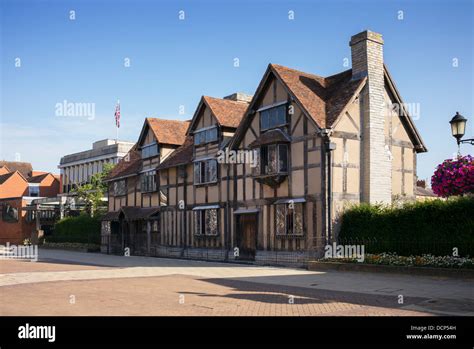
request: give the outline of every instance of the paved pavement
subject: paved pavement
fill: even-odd
[[[40,250],[39,262],[0,260],[0,315],[302,315],[474,315],[474,281],[417,276],[334,271],[318,272],[296,269],[158,258],[113,256],[100,254],[53,250]]]

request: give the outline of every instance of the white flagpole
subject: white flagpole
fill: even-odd
[[[118,144],[119,132],[119,128],[117,124],[117,119],[116,122],[116,144]],[[117,104],[120,109],[120,101],[118,98],[117,103]]]

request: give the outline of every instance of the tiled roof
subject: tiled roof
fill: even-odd
[[[348,70],[338,74],[324,78],[320,76],[303,72],[275,64],[270,64],[271,68],[294,95],[296,98],[317,124],[321,128],[331,127],[343,109],[363,82],[365,79],[352,80],[352,71]]]
[[[127,155],[119,161],[119,162],[111,171],[105,180],[111,180],[136,174],[140,171],[141,167],[141,156],[140,151],[137,150],[137,146],[135,144]]]
[[[51,173],[45,173],[43,174],[42,174],[28,178],[28,182],[31,183],[40,183]]]
[[[22,162],[1,161],[0,162],[0,166],[5,166],[12,172],[18,171],[26,178],[27,178],[31,175],[32,171],[32,167],[31,163],[23,162]]]
[[[120,212],[121,211],[109,211],[111,212],[107,212],[101,219],[103,221],[118,221],[119,216]]]
[[[225,99],[211,97],[207,96],[203,96],[204,100],[209,107],[221,126],[228,127],[237,128],[245,113],[249,104],[246,102],[240,101],[236,101]]]
[[[13,176],[15,172],[11,172],[3,175],[0,175],[0,184],[2,184],[6,181],[12,176]]]
[[[148,123],[159,143],[176,145],[180,145],[184,143],[185,139],[185,135],[189,125],[189,121],[168,120],[156,118],[147,118],[146,120]]]
[[[428,188],[424,188],[420,186],[416,186],[415,191],[415,195],[418,196],[436,197],[438,196],[431,190],[433,189]]]
[[[178,148],[167,157],[156,169],[159,170],[186,164],[191,162],[193,157],[193,136],[188,136],[185,141],[183,145]]]
[[[129,221],[140,220],[148,218],[154,214],[156,214],[161,209],[157,208],[142,208],[135,206],[125,206],[121,208],[121,212],[123,212],[125,219]]]

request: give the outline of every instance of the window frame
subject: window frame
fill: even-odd
[[[140,178],[140,189],[142,193],[148,193],[157,191],[157,184],[156,171],[154,170],[149,170],[151,171],[142,172]],[[152,178],[151,183],[152,181],[151,188],[152,186],[151,190],[149,187],[150,185],[147,178],[151,178],[150,177]],[[146,188],[144,188],[144,184],[146,181]]]
[[[194,185],[198,185],[213,184],[217,183],[219,179],[218,168],[219,168],[217,160],[218,159],[212,158],[211,159],[199,160],[194,162]],[[210,181],[210,173],[208,174],[209,169],[210,171],[210,164],[212,161],[215,165],[215,179]],[[198,177],[199,181],[196,180]],[[196,170],[199,169],[199,171]]]
[[[263,132],[273,129],[286,126],[289,123],[288,118],[288,101],[283,103],[275,106],[269,107],[259,111],[259,115],[260,131]],[[283,123],[276,122],[278,123],[272,124],[270,122],[271,118],[271,114],[269,114],[273,111],[277,111],[280,109],[284,109],[284,116],[285,122]],[[264,127],[263,122],[262,122],[264,118],[265,115],[268,115],[267,127]],[[276,114],[276,120],[278,121],[279,117],[278,118],[278,114]]]
[[[8,204],[7,204],[2,207],[2,213],[1,218],[2,216],[2,221],[8,223],[17,223],[19,222],[20,214],[20,210],[16,207],[14,207]]]
[[[193,223],[193,234],[196,236],[219,236],[219,222],[220,224],[219,215],[219,208],[210,208],[208,209],[200,209],[194,210]],[[215,228],[214,232],[210,232],[209,228],[211,227],[207,224],[208,220],[208,215],[211,211],[215,211]],[[199,229],[196,228],[199,226]]]
[[[283,237],[288,236],[293,237],[299,237],[304,236],[304,211],[305,207],[304,203],[293,203],[294,207],[293,209],[290,209],[288,203],[276,204],[275,207],[275,232],[276,236]],[[283,209],[284,219],[284,232],[279,232],[279,221],[281,214],[279,214],[279,209]],[[295,233],[296,230],[297,218],[298,213],[300,216],[301,228],[301,232]],[[291,223],[291,230],[288,228]]]
[[[212,126],[200,129],[194,131],[194,146],[200,146],[220,141],[219,140],[219,128],[217,125],[213,126]],[[209,135],[213,133],[214,132],[215,132],[215,136],[211,137]],[[197,139],[199,139],[199,142],[197,142]]]
[[[31,197],[40,197],[40,187],[39,185],[35,185],[29,184],[28,187],[28,196]],[[32,190],[33,188],[36,193],[33,193],[37,195],[32,195],[32,194]]]
[[[121,179],[123,180],[114,181],[113,184],[113,191],[114,197],[125,196],[127,195],[127,186],[126,179]],[[118,183],[123,183],[123,192],[117,192]]]
[[[284,143],[276,143],[272,144],[264,145],[259,148],[259,157],[261,157],[258,162],[260,169],[255,172],[261,175],[277,175],[288,174],[289,162],[289,148],[288,144]],[[274,148],[275,162],[276,167],[275,171],[272,172],[265,169],[268,167],[269,161],[269,156],[270,152],[269,151],[270,147]],[[286,158],[286,162],[283,167],[280,162],[281,152],[281,147],[285,147]]]
[[[152,157],[159,156],[160,152],[159,145],[158,147],[158,142],[155,141],[155,142],[144,145],[141,148],[141,155],[142,159],[147,159]],[[144,152],[147,150],[153,148],[151,147],[156,147],[156,154],[154,153],[146,154],[145,156]]]

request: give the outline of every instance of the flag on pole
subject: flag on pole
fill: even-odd
[[[116,127],[119,128],[120,126],[120,102],[118,101],[116,106],[115,113],[115,117]]]

